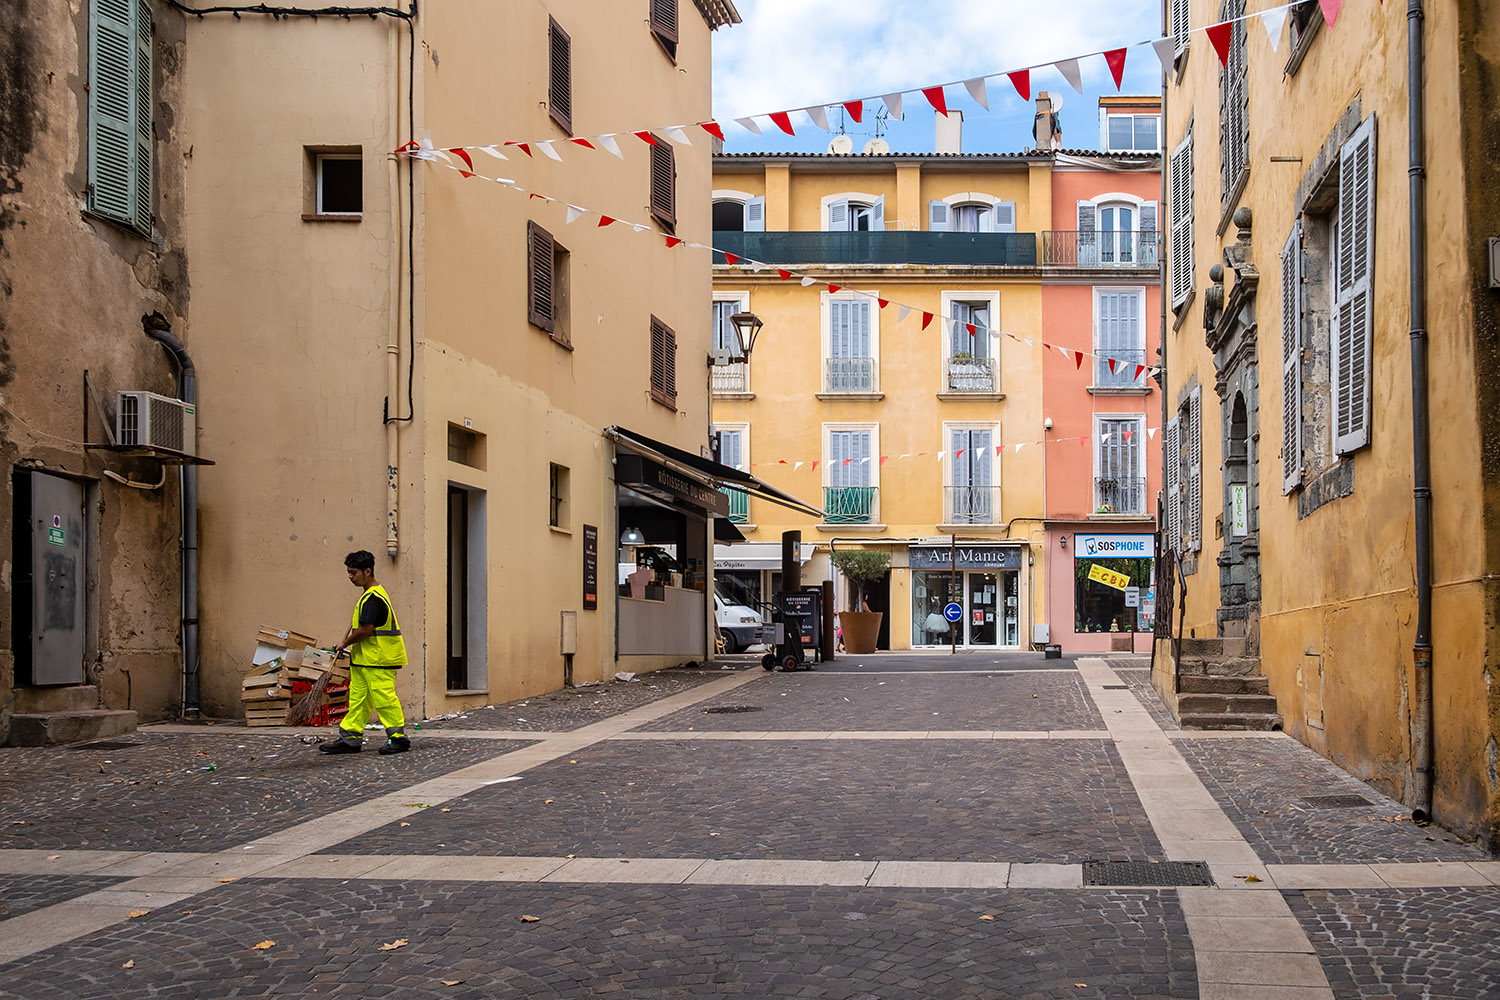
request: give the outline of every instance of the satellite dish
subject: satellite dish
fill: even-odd
[[[880,155],[890,152],[890,147],[886,141],[878,137],[872,139],[866,143],[862,151],[865,155]]]
[[[828,153],[833,154],[848,154],[852,152],[853,148],[853,139],[847,135],[837,135],[832,139],[828,145]]]
[[[1060,92],[1054,92],[1049,94],[1053,113],[1060,112],[1064,105],[1064,95]]]

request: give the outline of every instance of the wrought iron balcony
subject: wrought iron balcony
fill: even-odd
[[[1143,515],[1147,513],[1146,496],[1146,480],[1142,478],[1096,478],[1095,483],[1095,513]]]
[[[995,486],[949,486],[945,488],[946,500],[946,523],[980,525],[995,524],[999,506],[999,488]]]
[[[748,523],[748,506],[749,498],[747,493],[737,490],[721,488],[721,492],[725,494],[729,502],[728,518],[732,523],[741,524]]]
[[[1147,386],[1144,371],[1138,381],[1136,374],[1136,368],[1146,364],[1146,353],[1144,349],[1100,349],[1100,355],[1095,360],[1095,386],[1117,388],[1134,387],[1141,388]],[[1116,363],[1112,373],[1109,362],[1112,358]]]
[[[748,391],[748,363],[743,362],[713,367],[711,378],[712,391],[719,394],[728,393],[742,393]]]
[[[877,487],[857,486],[853,487],[824,487],[824,522],[832,524],[872,523],[876,520]]]
[[[981,233],[917,231],[797,232],[758,232],[714,231],[713,247],[750,260],[773,264],[944,264],[1034,267],[1038,264],[1036,233]],[[714,254],[714,264],[726,263],[722,252]]]
[[[947,360],[946,391],[953,392],[994,393],[998,391],[998,365],[994,359],[953,356]]]
[[[825,370],[824,391],[830,393],[862,393],[875,391],[875,364],[873,358],[863,357],[837,357],[825,359]]]
[[[1159,232],[1150,230],[1142,232],[1046,231],[1042,233],[1042,262],[1043,266],[1080,267],[1111,267],[1156,268],[1159,260]]]

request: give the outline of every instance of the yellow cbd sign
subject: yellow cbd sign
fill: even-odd
[[[1109,587],[1123,591],[1127,589],[1130,579],[1128,575],[1110,570],[1096,563],[1089,569],[1088,580],[1099,582]]]

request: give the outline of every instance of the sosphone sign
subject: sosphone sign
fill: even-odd
[[[1079,533],[1074,536],[1076,558],[1089,559],[1130,558],[1154,558],[1154,536],[1149,534],[1117,535],[1085,534]]]

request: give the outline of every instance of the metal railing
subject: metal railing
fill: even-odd
[[[714,264],[726,264],[725,251],[746,259],[775,264],[809,264],[813,263],[967,265],[1034,267],[1038,264],[1036,233],[986,233],[907,231],[816,232],[812,231],[754,232],[718,231],[713,233]]]
[[[721,488],[721,492],[725,494],[728,499],[728,518],[732,523],[741,524],[748,523],[748,510],[749,498],[747,493],[737,490]]]
[[[1118,232],[1076,231],[1043,231],[1042,236],[1042,265],[1047,266],[1080,267],[1127,267],[1156,268],[1159,260],[1159,232],[1150,230],[1142,232]]]
[[[953,356],[948,359],[945,384],[948,392],[993,393],[997,391],[998,381],[998,365],[994,359]]]
[[[1147,512],[1146,497],[1146,480],[1142,478],[1137,479],[1121,478],[1095,478],[1095,513],[1106,513],[1143,515]]]
[[[825,359],[825,392],[834,393],[846,392],[853,393],[875,391],[875,372],[874,359],[866,357],[836,357]]]
[[[947,524],[995,525],[998,509],[998,487],[992,486],[945,486]]]
[[[854,487],[824,487],[824,523],[870,523],[876,521],[877,497],[878,488],[874,487],[858,486]]]
[[[742,393],[748,391],[748,363],[741,362],[712,367],[712,392],[717,393]]]
[[[1136,369],[1146,363],[1146,353],[1144,349],[1114,349],[1102,351],[1096,358],[1095,387],[1130,387],[1139,385],[1136,375]],[[1115,360],[1114,371],[1110,372],[1110,359]]]

